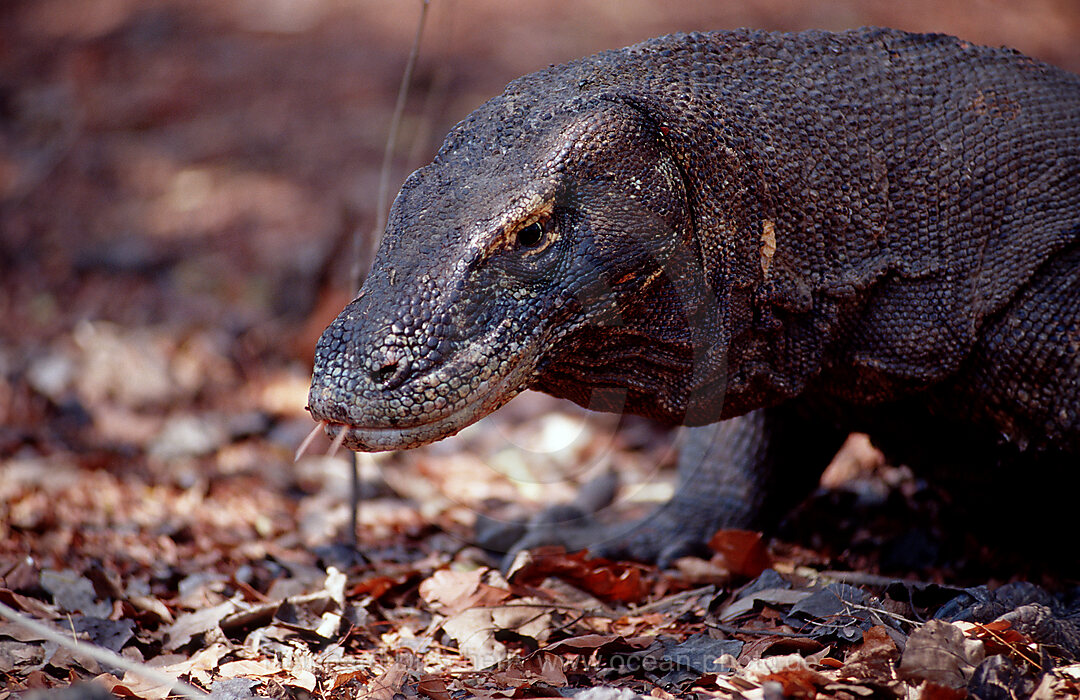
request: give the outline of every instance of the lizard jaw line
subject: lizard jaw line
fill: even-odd
[[[480,396],[454,411],[426,422],[402,426],[364,426],[337,421],[327,420],[326,431],[336,439],[342,430],[347,431],[342,444],[350,450],[365,452],[377,452],[409,449],[432,443],[454,435],[496,410],[526,388],[519,376],[527,372],[513,371],[484,387]]]
[[[453,413],[445,418],[429,423],[405,427],[367,427],[338,423],[328,423],[327,432],[336,439],[342,430],[346,432],[342,444],[349,449],[360,452],[379,452],[409,449],[431,443],[453,435],[471,423],[467,421],[455,426],[453,419],[458,415]]]

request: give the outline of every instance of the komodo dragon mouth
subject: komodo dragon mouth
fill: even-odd
[[[322,422],[328,434],[343,446],[356,451],[372,452],[408,449],[432,443],[455,434],[501,407],[525,388],[515,372],[481,384],[476,391],[469,396],[469,402],[449,413],[432,416],[424,415],[417,421],[395,425],[368,425],[338,420],[322,413],[316,406],[318,402],[311,399],[309,409],[313,417]],[[339,413],[331,409],[330,414]]]

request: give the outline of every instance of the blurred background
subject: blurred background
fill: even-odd
[[[0,324],[6,345],[44,340],[82,320],[108,319],[128,327],[164,323],[212,326],[233,338],[265,329],[250,340],[257,357],[309,360],[314,338],[347,296],[351,232],[372,235],[378,172],[397,87],[419,18],[420,0],[6,0],[0,10],[0,253],[3,278]],[[410,171],[429,160],[448,128],[515,77],[555,63],[670,32],[749,26],[782,30],[887,25],[910,30],[948,32],[982,44],[1007,45],[1066,68],[1080,71],[1080,4],[1072,0],[941,0],[810,2],[799,0],[746,0],[731,2],[433,0],[394,160],[392,192]]]
[[[291,462],[291,452],[312,424],[303,411],[314,343],[321,331],[352,296],[349,282],[354,232],[373,237],[379,168],[398,86],[420,15],[420,0],[4,0],[0,5],[0,470],[0,554],[61,552],[75,540],[92,549],[87,521],[112,526],[122,506],[135,508],[135,522],[174,517],[184,546],[197,547],[200,524],[175,501],[182,494],[217,503],[215,526],[230,525],[237,540],[287,534],[316,510],[288,494],[313,495],[323,487]],[[955,34],[977,43],[1009,46],[1073,71],[1080,71],[1080,4],[1074,0],[851,0],[836,2],[769,0],[653,2],[642,0],[433,0],[392,164],[391,190],[433,155],[447,129],[511,80],[536,69],[667,32],[744,27],[784,30],[882,25]],[[435,480],[459,473],[444,447],[417,468]],[[515,408],[506,413],[511,424],[535,413]],[[625,438],[616,448],[636,449],[646,438]],[[331,527],[322,521],[309,532],[321,537]]]

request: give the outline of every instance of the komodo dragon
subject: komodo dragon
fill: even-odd
[[[678,465],[682,489],[652,516],[627,529],[591,524],[554,530],[566,546],[666,563],[722,527],[766,525],[807,494],[849,430],[862,430],[897,461],[946,473],[998,473],[1012,485],[1035,484],[1029,499],[1061,494],[1080,451],[1080,77],[1006,49],[984,48],[948,36],[869,28],[839,33],[738,31],[671,35],[554,67],[520,78],[453,128],[433,162],[411,174],[395,200],[374,266],[358,296],[325,331],[317,345],[309,402],[311,414],[355,451],[408,449],[452,435],[531,387],[597,410],[627,412],[694,429]]]

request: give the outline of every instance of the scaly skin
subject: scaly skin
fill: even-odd
[[[975,47],[953,37],[866,29],[838,34],[739,32],[668,36],[524,76],[453,129],[434,161],[409,177],[393,205],[384,241],[362,291],[325,332],[317,347],[309,410],[354,450],[411,448],[454,434],[530,386],[598,410],[634,412],[673,425],[700,426],[751,414],[725,433],[738,436],[738,447],[709,446],[716,432],[704,427],[680,473],[697,477],[650,525],[616,535],[589,526],[573,546],[604,542],[614,551],[659,559],[721,526],[754,524],[803,493],[848,429],[863,428],[902,458],[925,462],[903,426],[928,426],[965,437],[956,458],[1008,469],[1034,461],[1073,464],[1080,443],[1080,78],[1009,50]]]

